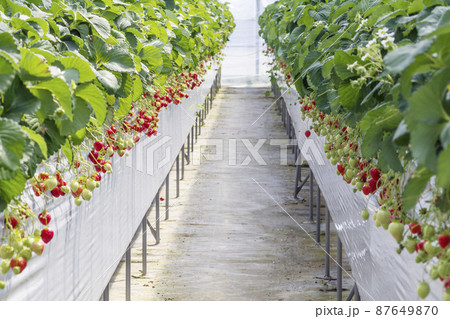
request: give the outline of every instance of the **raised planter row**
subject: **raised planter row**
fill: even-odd
[[[157,216],[148,216],[153,203],[159,206],[159,192],[163,184],[169,181],[168,175],[175,163],[177,167],[177,184],[180,178],[180,163],[183,170],[185,161],[189,160],[186,155],[194,140],[194,135],[199,134],[204,117],[212,102],[212,97],[220,82],[220,67],[214,64],[206,75],[203,84],[189,93],[189,98],[178,105],[171,105],[166,109],[160,110],[158,136],[143,137],[132,151],[129,157],[113,157],[114,173],[105,176],[100,188],[96,189],[91,200],[78,207],[68,198],[56,200],[52,208],[52,227],[55,233],[52,244],[47,246],[44,254],[39,258],[33,259],[21,276],[7,275],[5,289],[0,292],[0,300],[98,300],[107,295],[108,284],[117,266],[143,226],[147,224],[147,217],[151,217],[149,230],[153,233],[157,242],[159,241],[159,222],[165,215],[159,217],[159,209],[156,210]]]

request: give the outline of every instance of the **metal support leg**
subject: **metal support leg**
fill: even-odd
[[[190,143],[191,139],[190,136],[190,132],[187,137],[187,144],[186,161],[186,165],[189,165],[190,161],[190,150],[191,148]]]
[[[109,288],[110,284],[108,283],[103,293],[103,301],[109,301]]]
[[[160,242],[160,190],[158,190],[158,191],[155,198],[156,216],[156,230],[155,234],[156,244],[159,244]]]
[[[178,198],[180,193],[180,187],[179,183],[180,181],[179,164],[179,155],[178,153],[176,160],[176,198]]]
[[[213,89],[211,86],[210,93],[210,106],[213,102]]]
[[[310,189],[309,198],[309,204],[310,221],[313,221],[313,173],[310,167],[310,175],[309,173],[310,184],[309,191]]]
[[[356,282],[355,281],[354,290],[354,300],[357,301],[361,301],[361,300],[358,287]]]
[[[337,301],[342,301],[342,244],[340,239],[338,235],[337,242]]]
[[[325,233],[325,249],[326,253],[325,258],[325,278],[331,278],[330,273],[330,255],[329,257],[330,251],[330,214],[327,206],[326,205],[325,220],[326,224]]]
[[[181,151],[181,180],[185,179],[184,178],[184,167],[185,163],[184,165],[185,159],[185,145],[183,144]]]
[[[192,126],[191,129],[191,151],[193,154],[194,148],[194,126]]]
[[[198,136],[198,131],[197,122],[197,118],[195,118],[194,131],[195,129],[195,142],[197,142]]]
[[[142,274],[145,276],[147,273],[147,214],[146,214],[141,224],[142,232]]]
[[[354,295],[355,290],[355,286],[353,286],[352,289],[349,294],[347,298],[346,297],[346,301],[351,301]]]
[[[319,243],[320,243],[320,225],[321,221],[320,210],[321,203],[320,202],[320,189],[318,185],[317,185],[316,204],[316,242]]]
[[[131,299],[131,247],[132,246],[128,247],[126,253],[125,252],[126,258],[126,301],[130,301]]]
[[[168,220],[169,218],[169,193],[170,189],[169,180],[169,173],[166,177],[165,184],[165,190],[166,192],[165,197],[165,220]]]

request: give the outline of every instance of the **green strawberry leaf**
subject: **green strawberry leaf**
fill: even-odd
[[[41,151],[45,158],[47,158],[47,145],[44,138],[40,135],[35,132],[29,128],[24,126],[22,126],[22,129],[28,134],[29,138],[33,140],[39,147]]]
[[[20,161],[23,156],[25,145],[25,132],[21,128],[16,122],[9,119],[3,118],[0,117],[0,166],[9,169],[7,170],[15,171],[20,168]]]

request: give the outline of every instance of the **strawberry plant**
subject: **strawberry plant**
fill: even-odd
[[[217,1],[196,0],[180,1],[169,0],[119,1],[35,0],[31,1],[0,0],[0,212],[1,239],[0,243],[1,273],[6,274],[11,268],[16,275],[26,270],[27,262],[34,254],[39,256],[45,251],[44,246],[58,236],[51,228],[52,217],[46,206],[59,197],[73,197],[77,206],[92,198],[102,179],[102,174],[113,173],[111,157],[126,155],[144,135],[149,137],[157,134],[160,110],[189,97],[189,91],[201,85],[203,76],[212,63],[221,59],[221,51],[234,27],[233,18],[227,6]],[[38,212],[33,211],[27,203],[34,202],[40,207]]]
[[[375,225],[387,229],[399,244],[398,252],[406,251],[416,255],[416,262],[429,265],[429,280],[441,280],[443,284],[443,299],[450,297],[450,250],[448,245],[450,204],[450,10],[448,1],[433,0],[323,1],[319,0],[299,1],[280,0],[266,8],[259,20],[262,35],[268,46],[266,53],[274,57],[272,76],[281,71],[287,84],[295,87],[301,98],[302,120],[309,116],[314,122],[310,129],[326,138],[325,153],[345,182],[354,186],[354,191],[362,191],[365,196],[377,196],[379,208],[373,217]],[[418,284],[418,295],[424,299],[429,294],[429,285],[424,281]],[[364,220],[369,218],[368,210],[364,210],[361,215]]]

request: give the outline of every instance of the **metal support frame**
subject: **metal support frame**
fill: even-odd
[[[170,178],[170,171],[166,177],[165,184],[165,220],[168,220],[169,218],[169,198],[170,186],[169,182]]]
[[[320,243],[320,239],[321,221],[321,215],[320,208],[321,204],[320,193],[320,188],[317,184],[316,205],[316,242],[319,243]]]
[[[130,301],[131,299],[131,242],[127,249],[125,254],[126,264],[126,301]]]
[[[179,182],[180,182],[179,161],[179,153],[176,158],[176,198],[178,198],[180,194],[180,186]]]
[[[148,211],[145,215],[145,216],[141,223],[142,233],[142,274],[145,275],[147,274],[147,223]]]
[[[104,291],[102,295],[102,300],[105,301],[109,301],[109,295],[110,283],[108,283],[104,290]]]
[[[181,151],[181,180],[185,179],[184,178],[184,174],[185,158],[185,145],[183,144]]]
[[[330,279],[331,279],[330,272],[330,214],[328,208],[328,206],[326,206],[325,217],[325,253],[326,251],[325,258],[325,278]]]
[[[191,139],[190,136],[190,132],[187,137],[186,159],[186,165],[189,165],[190,161],[190,151],[191,147],[190,143]]]
[[[338,235],[337,238],[337,282],[336,286],[337,292],[337,301],[342,301],[342,244],[340,239]]]
[[[195,121],[195,142],[197,142],[198,138],[198,116],[196,116]]]
[[[309,191],[309,207],[310,221],[313,221],[313,204],[314,206],[313,199],[313,191],[314,193],[313,186],[313,173],[311,168],[310,167],[309,182],[310,180]]]
[[[192,126],[191,129],[190,138],[191,136],[191,153],[195,152],[194,151],[194,126]]]
[[[356,283],[355,283],[351,290],[349,295],[346,300],[347,301],[352,301],[350,300],[354,299],[354,301],[359,301],[361,300],[360,297],[358,288]]]

